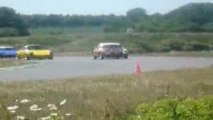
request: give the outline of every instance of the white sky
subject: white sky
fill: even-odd
[[[134,8],[139,7],[143,8],[147,10],[148,14],[159,13],[166,13],[181,6],[191,2],[212,2],[213,4],[213,0],[0,0],[0,6],[5,6],[10,7],[14,9],[19,13],[26,14],[65,14],[63,15],[70,14],[70,15],[77,14],[86,15],[90,14],[91,15],[110,14],[112,13],[118,15],[123,15],[130,9]]]

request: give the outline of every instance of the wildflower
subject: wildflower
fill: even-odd
[[[43,108],[38,108],[38,105],[35,104],[35,105],[30,106],[30,110],[33,111],[41,111],[42,109]]]
[[[39,120],[48,120],[52,118],[49,116],[45,117],[44,117]]]
[[[33,109],[39,108],[37,107],[39,106],[35,104],[31,106],[30,105],[30,110]]]
[[[35,109],[30,110],[32,111],[40,111],[44,109],[41,108],[37,108]]]
[[[13,113],[17,112],[14,110],[9,111],[12,113]]]
[[[27,99],[24,99],[20,101],[20,103],[25,104],[25,103],[29,103],[31,101]]]
[[[55,104],[49,104],[46,106],[50,109],[48,110],[57,110],[57,106],[56,108]]]
[[[58,114],[56,113],[51,113],[51,116],[58,116]]]
[[[25,117],[23,116],[17,116],[17,120],[25,120]]]
[[[60,102],[60,106],[64,105],[65,104],[67,100],[65,98],[64,100]]]
[[[8,106],[7,109],[8,110],[10,111],[15,110],[19,108],[19,106],[15,105],[13,106]]]
[[[71,116],[71,113],[66,113],[65,116]]]

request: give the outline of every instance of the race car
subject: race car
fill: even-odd
[[[42,48],[42,46],[36,44],[32,44],[30,45],[26,45],[21,49],[17,51],[16,56],[19,59],[24,59],[28,60],[35,59],[53,59],[53,52],[50,50]]]
[[[123,58],[127,59],[128,57],[128,53],[127,49],[122,47],[120,43],[99,43],[95,49],[93,51],[93,58],[96,59],[98,58],[103,59],[106,57],[122,58]]]
[[[14,57],[15,59],[16,55],[16,51],[14,47],[10,46],[0,46],[0,58],[13,58]]]

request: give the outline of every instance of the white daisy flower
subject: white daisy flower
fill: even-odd
[[[49,104],[46,106],[50,109],[48,110],[57,110],[57,108],[55,104]]]
[[[52,118],[49,116],[45,117],[39,119],[41,120],[48,120]]]
[[[20,101],[20,103],[25,104],[30,102],[30,100],[26,99],[24,99]]]
[[[69,113],[66,113],[65,116],[71,116],[73,114]]]
[[[60,102],[60,106],[64,105],[67,101],[65,98],[64,100]]]
[[[25,120],[25,117],[23,116],[17,116],[17,120]]]
[[[35,105],[30,106],[30,111],[39,111],[44,110],[42,108],[38,108],[38,105],[34,104]]]
[[[15,105],[13,106],[8,106],[7,109],[8,110],[10,111],[15,110],[19,108],[19,106]]]
[[[15,113],[17,112],[14,110],[9,111],[14,114]]]
[[[58,116],[58,114],[56,113],[51,113],[51,116]]]

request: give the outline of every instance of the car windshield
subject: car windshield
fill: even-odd
[[[119,45],[105,45],[107,46],[103,46],[103,48],[112,49],[121,48],[121,46]]]
[[[28,46],[27,49],[32,50],[38,50],[43,48],[40,46]]]
[[[13,48],[0,48],[0,50],[16,50]]]

